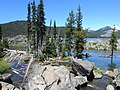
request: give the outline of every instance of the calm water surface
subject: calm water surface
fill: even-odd
[[[87,60],[91,62],[94,62],[96,66],[104,70],[108,69],[108,66],[111,62],[111,58],[104,58],[99,56],[109,55],[112,53],[109,51],[105,51],[91,50],[84,50],[84,53],[88,53],[92,56],[89,58],[85,58],[84,56],[84,60]],[[114,54],[115,58],[114,56],[114,61],[112,61],[116,64],[117,68],[120,68],[120,51],[115,51]]]
[[[102,40],[110,40],[110,38],[86,38],[87,41],[91,41]],[[118,38],[118,42],[120,42],[120,38]]]

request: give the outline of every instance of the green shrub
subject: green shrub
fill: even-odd
[[[71,60],[71,56],[67,56],[69,57],[65,57],[64,56],[63,61],[67,61]]]
[[[93,71],[97,73],[100,73],[101,71],[101,69],[96,67],[94,67]]]
[[[0,58],[4,57],[5,55],[5,53],[0,51]]]
[[[113,71],[116,67],[116,64],[109,64],[108,66],[108,70],[109,70]]]
[[[0,73],[2,73],[11,66],[11,64],[7,62],[0,58]]]

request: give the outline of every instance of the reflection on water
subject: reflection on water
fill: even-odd
[[[88,58],[83,57],[85,58],[82,59],[87,60],[91,62],[94,62],[96,66],[104,70],[108,69],[108,66],[111,62],[111,58],[104,58],[99,56],[109,55],[112,53],[109,51],[105,51],[91,50],[85,50],[84,53],[88,53],[92,56]],[[116,64],[117,68],[120,67],[120,51],[115,51],[114,53],[114,57],[115,57],[113,62]]]

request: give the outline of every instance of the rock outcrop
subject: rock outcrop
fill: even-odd
[[[4,82],[0,82],[0,90],[21,90],[12,85]]]
[[[93,69],[95,64],[86,60],[85,60],[77,59],[79,60],[75,60],[71,61],[72,67],[72,72],[76,75],[78,75],[87,76],[87,80],[90,81],[92,81],[94,78]]]
[[[111,48],[109,44],[109,41],[107,40],[95,40],[97,41],[93,40],[95,41],[88,41],[85,46],[85,49],[90,50],[111,50]],[[117,46],[118,46],[117,49],[118,50],[120,50],[120,41]]]
[[[87,83],[87,78],[84,76],[75,76],[69,72],[69,70],[64,66],[55,66],[47,65],[43,66],[39,65],[33,65],[33,69],[31,70],[33,70],[32,74],[29,75],[27,81],[28,79],[28,83],[26,85],[25,90],[78,90],[76,89],[81,87],[79,86],[81,86],[86,83]]]

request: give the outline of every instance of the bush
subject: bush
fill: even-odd
[[[69,57],[65,57],[64,56],[63,61],[67,61],[71,60],[71,56],[67,56]]]
[[[108,66],[108,70],[114,71],[115,67],[116,69],[116,64],[109,64]]]
[[[11,64],[7,62],[0,58],[0,73],[2,73],[11,66]]]
[[[5,53],[0,51],[0,58],[4,57],[5,55]]]
[[[97,73],[100,73],[101,72],[100,68],[94,67],[93,71]]]

